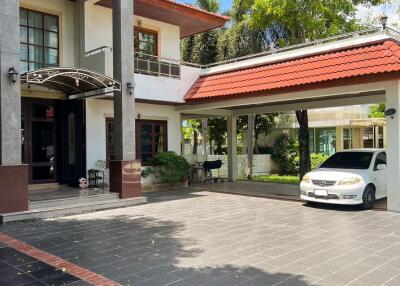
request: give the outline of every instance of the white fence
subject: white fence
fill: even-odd
[[[211,161],[218,160],[222,160],[223,165],[219,171],[219,176],[223,177],[227,177],[228,172],[227,167],[227,163],[228,155],[207,155],[207,157],[204,155],[194,155],[188,154],[183,156],[189,163],[193,164],[197,162]],[[253,175],[265,175],[271,173],[272,166],[272,162],[271,155],[267,154],[258,155],[254,154],[253,157]],[[248,173],[248,159],[247,155],[237,155],[238,164],[238,177],[246,177]],[[213,176],[218,175],[218,170],[213,170]]]

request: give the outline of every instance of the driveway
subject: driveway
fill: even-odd
[[[400,214],[388,212],[362,211],[351,209],[322,208],[308,207],[299,202],[276,200],[266,198],[242,196],[204,191],[198,192],[151,194],[150,204],[34,222],[9,224],[0,227],[0,254],[10,247],[33,259],[11,259],[13,267],[26,269],[37,259],[79,279],[66,285],[90,285],[83,281],[98,285],[113,285],[111,281],[116,281],[115,285],[230,285],[400,285]],[[10,275],[0,269],[0,276],[11,281]],[[3,264],[11,264],[4,255],[0,255]],[[35,270],[26,275],[36,274]]]

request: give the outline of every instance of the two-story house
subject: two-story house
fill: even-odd
[[[8,165],[1,177],[17,174],[15,178],[3,183],[0,199],[0,213],[27,209],[27,185],[54,184],[77,186],[79,177],[86,177],[88,170],[94,168],[97,162],[102,161],[112,165],[112,161],[137,162],[129,170],[140,176],[140,162],[145,166],[158,152],[170,150],[180,153],[181,121],[179,112],[175,111],[175,106],[184,103],[184,96],[199,75],[201,69],[180,64],[180,39],[224,25],[228,18],[169,0],[87,0],[9,0],[0,14],[1,32],[1,66],[6,71],[7,91],[2,84],[2,122],[12,122],[8,127],[2,123],[2,165]],[[121,190],[126,172],[119,165],[114,186]],[[114,113],[116,100],[122,110],[118,114],[128,119],[119,118],[119,127],[115,126]],[[116,154],[115,132],[125,142],[119,145],[120,155]],[[13,184],[19,190],[10,195],[10,188]],[[132,179],[126,179],[127,184],[132,184]],[[12,114],[11,121],[5,114]],[[136,177],[134,185],[140,185]]]

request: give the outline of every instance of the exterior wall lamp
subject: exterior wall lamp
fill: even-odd
[[[397,112],[395,108],[390,108],[386,110],[385,109],[384,115],[388,117],[391,117],[391,119],[394,119],[394,116],[396,113]]]
[[[384,13],[380,18],[381,26],[382,24],[382,29],[385,30],[387,26],[388,16],[387,17]]]
[[[134,83],[130,82],[128,82],[127,85],[127,87],[129,95],[130,95],[132,96],[134,91],[135,85]]]
[[[17,70],[16,70],[14,66],[10,68],[9,67],[9,71],[8,73],[10,81],[15,84],[17,82],[17,78],[19,74]]]

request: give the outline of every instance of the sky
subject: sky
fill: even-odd
[[[400,4],[400,0],[395,0],[392,2],[398,4],[387,4],[372,8],[361,6],[360,5],[358,9],[357,16],[361,20],[367,17],[374,17],[379,18],[382,14],[386,14],[389,18],[388,20],[389,26],[393,26],[400,30],[400,16],[398,12],[397,12],[399,8]],[[221,0],[221,12],[229,10],[232,4],[232,0]],[[196,2],[196,0],[176,0],[179,2],[192,4]]]

